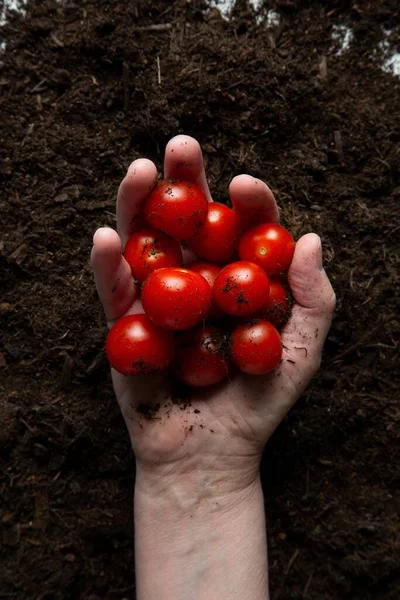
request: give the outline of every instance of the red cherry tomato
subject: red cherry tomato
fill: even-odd
[[[150,273],[159,268],[177,266],[181,266],[183,261],[181,248],[179,242],[171,238],[161,231],[147,227],[147,228],[131,235],[126,245],[124,255],[131,268],[133,277],[142,283]]]
[[[190,266],[190,270],[200,274],[207,280],[212,290],[214,285],[215,280],[221,269],[219,266],[203,261],[196,261]],[[218,317],[223,315],[222,311],[218,308],[213,298],[210,309],[205,318],[213,318]]]
[[[224,335],[220,330],[214,327],[200,325],[194,329],[182,333],[178,340],[177,351],[173,365],[174,371],[177,377],[187,384],[196,387],[202,387],[215,384],[227,377],[229,370],[229,361],[224,351]]]
[[[230,260],[236,249],[238,242],[238,237],[240,232],[237,214],[230,208],[222,204],[215,202],[211,202],[208,206],[208,211],[206,220],[203,226],[199,228],[197,232],[188,242],[190,248],[196,255],[207,260],[220,264],[226,263]]]
[[[194,326],[204,319],[210,308],[212,295],[210,286],[204,277],[187,269],[174,267],[158,269],[148,276],[142,287],[142,304],[147,315],[155,324],[169,330],[184,330]]]
[[[260,318],[264,319],[272,323],[277,328],[282,327],[287,321],[290,315],[290,303],[288,294],[284,286],[283,286],[281,278],[276,276],[270,278],[270,291],[267,300],[259,312]]]
[[[154,325],[146,315],[142,314],[124,316],[116,322],[109,332],[106,342],[106,351],[107,357],[112,367],[124,375],[134,375],[161,370],[168,366],[174,357],[175,343],[173,334]]]
[[[216,304],[224,313],[234,316],[247,316],[255,313],[261,308],[268,298],[270,284],[269,279],[265,272],[257,264],[246,261],[238,261],[224,267],[218,275],[215,281],[213,291],[213,296]]]
[[[163,180],[157,184],[155,188],[145,202],[143,211],[145,219],[153,228],[160,229],[172,237],[179,240],[185,240],[193,236],[196,232],[204,223],[206,219],[208,207],[208,202],[203,192],[196,186],[190,182],[184,181]]]
[[[295,246],[294,240],[288,231],[281,226],[275,223],[267,223],[256,226],[244,233],[239,244],[239,255],[241,259],[253,262],[257,264],[269,274],[278,274],[289,267],[293,257]]]
[[[261,320],[256,320],[253,324],[238,325],[233,331],[231,337],[231,358],[241,371],[253,375],[263,375],[274,369],[280,362],[282,354],[282,345],[279,333],[271,323]]]

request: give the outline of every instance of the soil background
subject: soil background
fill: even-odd
[[[263,3],[261,11],[273,8],[280,14],[280,25],[259,24],[253,9],[239,0],[228,23],[204,1],[129,0],[28,0],[26,17],[10,11],[1,34],[7,46],[0,56],[1,163],[0,167],[1,277],[0,406],[1,598],[45,600],[134,598],[132,506],[134,463],[122,418],[115,402],[103,350],[106,328],[88,262],[93,232],[101,225],[113,226],[117,187],[131,161],[145,155],[161,168],[165,143],[179,132],[193,135],[202,143],[213,199],[227,201],[227,185],[233,176],[244,171],[265,179],[275,191],[285,223],[297,236],[315,230],[324,240],[325,264],[339,298],[320,373],[268,444],[261,467],[268,524],[271,591],[272,599],[398,599],[400,588],[396,575],[399,564],[398,488],[399,280],[399,204],[400,78],[381,69],[389,48],[399,50],[398,0],[350,1],[285,0]],[[347,25],[354,33],[349,49],[341,53],[332,36],[334,25]]]

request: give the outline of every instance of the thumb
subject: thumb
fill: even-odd
[[[324,269],[322,263],[322,250],[320,237],[315,234],[311,233],[305,235],[297,242],[294,257],[288,273],[288,280],[295,303],[292,310],[291,318],[282,331],[282,339],[285,349],[284,355],[287,360],[284,364],[290,373],[297,372],[299,376],[298,386],[303,389],[320,365],[322,348],[329,330],[336,303],[335,293]]]
[[[300,306],[311,311],[316,315],[331,314],[335,307],[335,294],[329,280],[323,267],[321,238],[313,232],[305,235],[297,242],[295,252],[291,266],[288,273],[288,279],[291,290],[296,303]]]

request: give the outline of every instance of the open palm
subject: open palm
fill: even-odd
[[[298,241],[288,279],[295,302],[290,320],[282,331],[283,359],[279,367],[271,374],[259,377],[235,374],[232,380],[211,388],[194,391],[192,396],[177,402],[171,398],[170,382],[167,374],[127,377],[112,370],[114,389],[128,428],[136,458],[142,465],[155,466],[164,473],[182,475],[195,469],[228,482],[230,473],[235,473],[235,480],[230,481],[232,487],[246,485],[257,473],[262,450],[266,442],[318,369],[323,344],[329,329],[335,302],[334,292],[323,268],[321,242],[316,234],[307,234]],[[123,315],[143,311],[131,271],[122,254],[122,249],[134,227],[143,202],[155,185],[157,174],[155,165],[145,158],[133,162],[119,188],[117,204],[117,231],[103,227],[95,233],[91,260],[99,295],[110,325]],[[243,220],[279,221],[279,213],[273,194],[265,183],[248,175],[239,175],[232,180],[229,191],[233,206]],[[197,184],[212,202],[205,175],[201,150],[195,139],[181,135],[172,139],[165,149],[164,177],[189,180]],[[146,418],[139,409],[148,404],[158,408],[152,419]]]

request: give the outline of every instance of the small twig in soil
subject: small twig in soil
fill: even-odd
[[[129,592],[135,589],[135,585],[130,585],[130,586],[123,588],[117,588],[109,590],[109,593],[116,594],[120,594],[124,593]]]
[[[326,56],[323,56],[319,64],[319,74],[321,79],[327,79],[328,75],[327,58]]]
[[[313,570],[308,579],[303,592],[302,597],[303,599],[306,598],[307,593],[312,581],[314,574],[314,570]]]
[[[287,575],[297,558],[300,552],[300,550],[298,549],[296,549],[291,558],[286,568],[285,573]]]
[[[158,55],[156,59],[157,67],[157,72],[158,84],[161,85],[161,73],[160,58]]]
[[[267,34],[267,38],[270,45],[271,49],[275,49],[276,47],[276,43],[274,34],[272,32],[268,32]]]
[[[133,28],[134,31],[152,31],[156,32],[161,31],[165,31],[171,29],[172,25],[171,23],[167,23],[163,24],[155,24],[147,26]]]
[[[46,80],[48,79],[44,78],[35,86],[29,91],[32,93],[36,93],[34,92],[42,91],[42,86],[48,81]]]
[[[242,79],[233,83],[224,89],[223,91],[226,92],[232,89],[237,86],[246,81],[246,78],[242,78]]]
[[[125,61],[123,64],[123,77],[124,99],[124,113],[127,114],[129,109],[129,102],[130,98],[129,87],[129,74],[130,76],[129,66]]]
[[[376,335],[381,328],[381,324],[378,324],[373,330],[368,332],[363,336],[356,342],[335,357],[334,356],[333,364],[334,364],[346,358],[354,352],[365,345],[368,340]]]
[[[22,418],[20,418],[20,420],[25,426],[32,434],[36,434],[36,429],[32,427]]]
[[[53,41],[55,44],[57,46],[61,48],[65,47],[64,46],[64,44],[53,32],[50,36]]]

